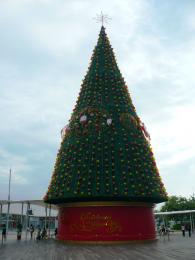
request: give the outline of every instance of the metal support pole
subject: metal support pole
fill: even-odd
[[[27,203],[26,213],[25,226],[25,238],[27,241],[27,224],[28,210],[28,205]]]
[[[26,219],[26,241],[27,239],[28,225],[29,209],[30,203],[28,202],[27,203]]]
[[[45,208],[45,226],[44,224],[46,230],[47,227],[47,207],[48,207],[46,203]]]
[[[23,225],[23,207],[24,203],[22,202],[21,214],[21,218],[20,220],[22,227]]]
[[[0,221],[2,217],[3,208],[3,204],[1,202],[0,206],[1,204],[0,209]]]
[[[10,206],[10,201],[8,201],[7,208],[7,213],[6,226],[6,231],[8,235],[9,222],[9,218]]]
[[[191,231],[193,230],[192,217],[191,212],[190,214],[190,219]]]
[[[8,234],[9,223],[9,219],[10,205],[10,194],[11,180],[11,170],[10,168],[9,177],[9,184],[8,197],[8,201],[7,214],[6,227],[6,231]]]
[[[30,228],[30,226],[31,216],[29,215],[29,211],[28,213],[28,228]],[[29,202],[28,207],[28,212],[29,210],[30,212],[30,208],[31,204]]]
[[[165,222],[164,215],[162,215],[163,223],[164,227],[165,226]]]
[[[51,223],[51,204],[49,204],[49,237],[50,239],[50,235]]]
[[[167,226],[167,214],[165,217],[165,229]]]

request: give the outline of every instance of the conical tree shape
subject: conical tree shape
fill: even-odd
[[[77,103],[72,115],[60,148],[57,157],[52,179],[45,197],[45,202],[56,204],[65,202],[80,201],[139,201],[156,203],[164,201],[168,198],[163,185],[148,141],[144,133],[144,129],[142,123],[137,115],[123,78],[117,65],[112,48],[105,32],[105,28],[102,26],[99,36],[98,42],[93,53],[90,66],[83,82]]]

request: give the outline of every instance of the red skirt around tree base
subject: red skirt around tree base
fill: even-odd
[[[112,242],[122,242],[144,240],[156,240],[154,215],[153,214],[153,205],[148,203],[134,203],[112,202],[103,203],[97,202],[89,203],[80,203],[64,204],[59,207],[58,230],[57,239],[69,242]]]

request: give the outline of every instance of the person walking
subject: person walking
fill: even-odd
[[[37,231],[37,235],[36,239],[39,240],[41,239],[41,229],[39,225],[38,224]]]
[[[189,222],[187,226],[187,230],[188,232],[190,238],[191,236],[191,226]]]
[[[171,230],[169,226],[166,227],[166,232],[168,239],[169,241],[170,239],[170,232]]]
[[[34,228],[34,227],[31,223],[30,227],[30,231],[31,239],[33,238]]]
[[[2,230],[2,245],[6,240],[6,234],[7,234],[6,230],[6,226],[4,223]]]
[[[59,229],[55,228],[55,232],[54,233],[56,239],[58,231],[58,230]]]
[[[17,228],[17,240],[21,240],[22,230],[22,224],[20,223],[18,223]]]
[[[47,237],[47,231],[45,227],[44,227],[42,231],[41,236],[42,239],[46,239]]]
[[[162,225],[161,232],[163,237],[164,237],[166,233],[166,229],[164,225]]]
[[[182,223],[181,228],[183,237],[185,237],[185,225],[183,224]]]

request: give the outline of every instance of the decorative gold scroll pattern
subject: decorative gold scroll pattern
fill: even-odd
[[[96,214],[89,212],[88,213],[82,214],[80,217],[80,223],[75,223],[70,226],[71,232],[79,231],[84,232],[98,231],[99,228],[104,228],[105,232],[108,233],[120,232],[121,231],[121,227],[117,222],[113,220],[111,216],[105,215]]]

